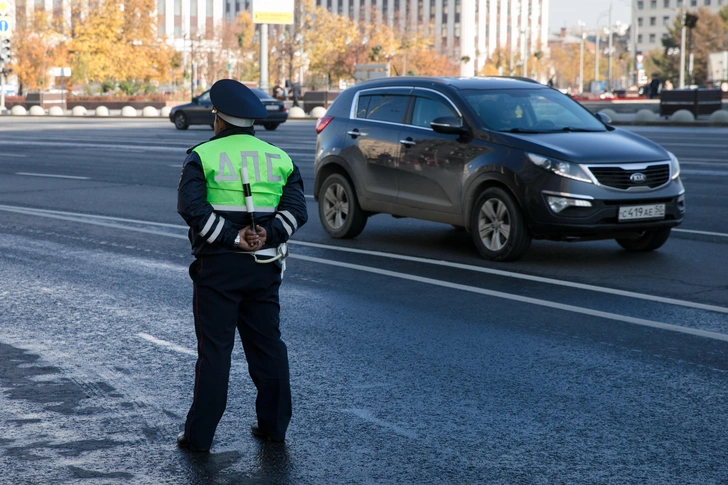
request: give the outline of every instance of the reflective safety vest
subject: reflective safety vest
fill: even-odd
[[[242,169],[247,170],[247,178],[250,183],[255,212],[275,212],[281,196],[283,187],[293,170],[293,164],[290,158],[284,151],[250,135],[231,135],[196,146],[193,151],[197,153],[201,160],[207,187],[207,200],[216,211],[247,212],[244,198]]]

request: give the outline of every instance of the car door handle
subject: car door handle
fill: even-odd
[[[347,134],[355,138],[359,136],[366,136],[366,133],[363,133],[358,130],[359,129],[355,129],[347,132]]]
[[[408,136],[408,138],[404,140],[400,140],[400,143],[406,146],[406,147],[410,147],[416,145],[416,142],[411,139],[413,138],[409,138]]]

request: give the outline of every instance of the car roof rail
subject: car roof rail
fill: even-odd
[[[520,76],[499,76],[499,77],[517,80],[533,83],[540,84],[539,81],[535,80],[531,78]]]

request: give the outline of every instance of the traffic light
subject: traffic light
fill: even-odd
[[[698,15],[687,13],[685,15],[685,27],[689,29],[694,29],[698,20]]]
[[[3,38],[0,42],[0,64],[5,64],[10,62],[11,58],[11,40],[8,38]]]

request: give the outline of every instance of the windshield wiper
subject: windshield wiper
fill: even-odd
[[[570,132],[594,132],[605,131],[603,130],[597,130],[580,128],[574,127],[566,126],[561,129],[561,131]]]
[[[508,130],[504,130],[505,132],[512,133],[523,133],[527,134],[542,133],[544,133],[540,131],[526,130],[518,128],[512,128]]]

